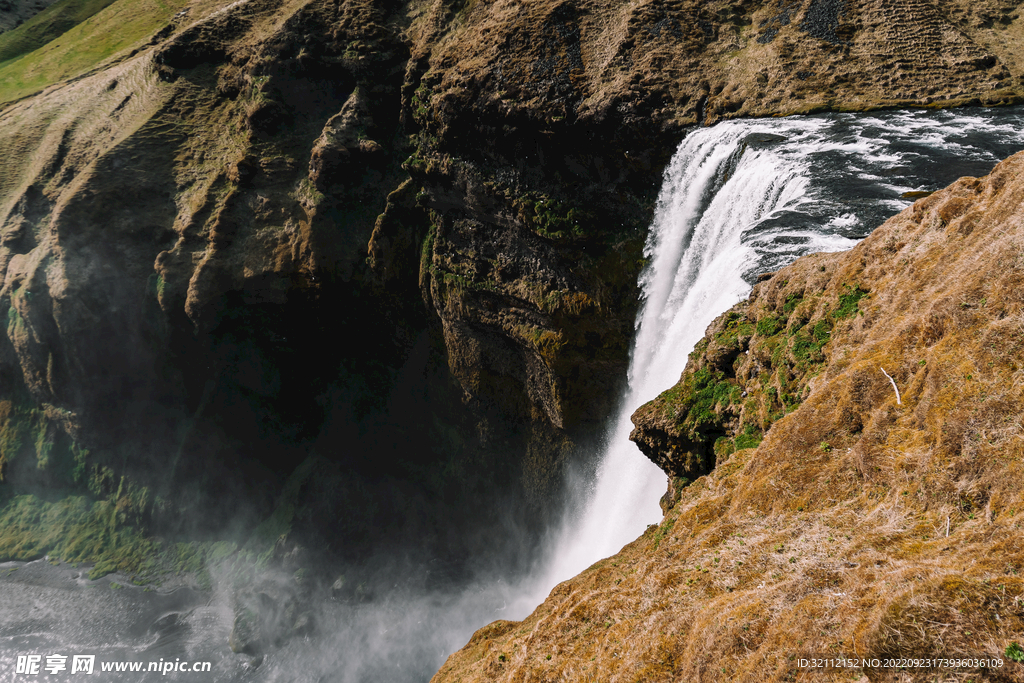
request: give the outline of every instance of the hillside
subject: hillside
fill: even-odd
[[[1001,105],[1024,99],[1024,20],[1015,0],[801,0],[791,3],[745,0],[543,1],[224,0],[61,1],[0,38],[0,312],[7,320],[0,353],[0,559],[52,557],[150,577],[161,563],[194,569],[221,552],[210,545],[229,535],[257,559],[309,547],[332,557],[359,558],[390,544],[415,547],[462,567],[505,546],[494,528],[520,528],[533,549],[572,465],[582,468],[624,382],[638,301],[637,279],[661,170],[688,129],[730,117],[905,106]]]
[[[1002,657],[1007,665],[1000,671],[959,670],[974,681],[1014,681],[1024,679],[1024,668],[1003,655],[1024,634],[1024,531],[1024,494],[1020,485],[1024,448],[1024,152],[1002,162],[987,178],[965,178],[902,211],[849,252],[806,256],[759,283],[748,298],[717,319],[693,353],[678,384],[635,412],[633,441],[671,477],[663,521],[620,552],[556,587],[546,601],[523,622],[496,622],[478,631],[467,646],[450,658],[433,681],[611,681],[820,680],[824,672],[798,668],[799,656],[879,658],[953,656]],[[936,671],[904,673],[881,669],[863,671],[870,680],[933,680]],[[829,672],[838,681],[857,677],[859,670]]]
[[[8,31],[22,24],[52,4],[52,0],[8,0],[0,5],[0,33]]]

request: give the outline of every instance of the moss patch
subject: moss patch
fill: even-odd
[[[827,360],[826,348],[837,325],[859,312],[859,304],[870,292],[860,285],[843,285],[833,300],[824,290],[795,289],[797,285],[779,282],[780,292],[769,301],[763,298],[757,304],[741,303],[719,318],[690,354],[690,362],[679,383],[648,404],[657,415],[657,431],[669,434],[652,439],[645,451],[654,453],[672,443],[670,450],[699,454],[713,452],[719,462],[735,451],[757,447],[773,424],[802,404],[809,390],[809,382],[822,371]],[[634,436],[643,440],[648,411],[645,405],[634,418],[639,427]]]
[[[839,297],[839,305],[834,312],[834,318],[841,319],[851,317],[859,311],[859,302],[870,292],[860,286],[846,286],[844,291]]]

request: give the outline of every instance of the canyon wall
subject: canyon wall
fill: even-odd
[[[204,505],[210,521],[244,513],[253,525],[281,506],[282,481],[312,457],[294,519],[347,518],[341,532],[307,526],[305,544],[361,547],[386,528],[448,544],[436,525],[406,527],[439,499],[481,510],[498,496],[538,512],[556,495],[561,477],[612,409],[624,377],[637,300],[642,247],[662,168],[688,127],[731,117],[909,105],[1006,104],[1024,95],[1023,21],[1014,2],[661,2],[428,2],[268,0],[169,2],[118,0],[36,49],[18,52],[18,29],[4,34],[0,121],[0,304],[9,321],[0,345],[0,472],[6,493],[4,557],[28,558],[51,552],[137,572],[143,555],[68,544],[73,531],[49,534],[32,511],[54,511],[45,491],[70,491],[82,506],[63,509],[65,530],[124,525],[190,537],[181,511]],[[679,443],[680,477],[708,468],[711,431]],[[721,417],[719,431],[745,417]],[[370,491],[344,483],[362,476]]]

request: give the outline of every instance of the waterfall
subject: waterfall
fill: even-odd
[[[640,278],[642,300],[628,378],[628,390],[607,437],[607,448],[585,510],[574,527],[566,531],[550,569],[549,581],[572,577],[597,560],[612,554],[662,518],[658,502],[666,487],[666,476],[629,441],[631,412],[677,382],[689,354],[714,318],[744,297],[751,287],[744,276],[756,270],[765,244],[785,244],[800,233],[783,229],[761,234],[758,227],[784,210],[793,210],[809,200],[809,167],[802,156],[758,145],[776,139],[779,128],[796,128],[785,124],[727,123],[692,133],[683,142],[667,169],[645,252],[648,263]],[[806,245],[805,251],[848,249],[855,242],[842,237],[823,237]],[[816,126],[805,121],[799,132],[807,136]]]
[[[903,193],[940,188],[961,175],[986,173],[1003,149],[1012,154],[1024,141],[1024,135],[1010,123],[984,114],[896,112],[872,116],[842,115],[728,122],[693,132],[685,138],[667,168],[645,251],[647,264],[640,278],[642,300],[628,376],[628,389],[607,432],[605,450],[595,481],[586,483],[585,504],[562,527],[532,600],[536,605],[556,583],[576,575],[597,560],[612,555],[662,517],[658,502],[666,487],[666,476],[629,441],[631,413],[679,380],[689,354],[713,319],[746,296],[758,274],[780,268],[804,253],[847,250],[890,215],[912,203]]]

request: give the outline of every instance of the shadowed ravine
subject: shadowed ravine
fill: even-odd
[[[498,556],[519,556],[520,569],[506,573],[485,558],[463,564],[451,574],[445,562],[394,547],[326,570],[336,582],[304,584],[287,552],[278,554],[254,581],[275,609],[258,613],[270,633],[282,622],[305,624],[258,651],[234,654],[226,646],[238,624],[238,602],[227,567],[210,573],[211,591],[169,584],[156,590],[132,585],[129,578],[115,573],[98,581],[86,581],[83,570],[37,562],[4,564],[0,599],[0,675],[8,677],[15,655],[29,651],[97,654],[99,659],[151,661],[176,658],[213,661],[217,681],[424,681],[479,628],[496,619],[517,620],[526,617],[556,584],[617,551],[662,518],[657,502],[665,491],[665,476],[628,441],[631,413],[677,381],[689,354],[713,319],[747,295],[760,274],[776,271],[803,254],[848,249],[889,216],[911,204],[913,195],[935,191],[963,175],[985,175],[996,161],[1024,147],[1024,116],[1017,109],[827,115],[800,118],[727,122],[688,134],[666,170],[645,253],[647,264],[641,276],[642,300],[625,399],[604,432],[604,449],[597,472],[572,479],[567,497],[572,503],[558,522],[547,522],[540,545],[516,545],[515,529],[494,527],[484,532],[511,539]],[[137,676],[102,680],[150,680]]]

